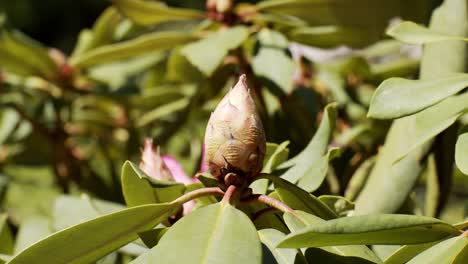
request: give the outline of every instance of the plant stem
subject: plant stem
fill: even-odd
[[[298,214],[291,208],[287,205],[276,199],[267,195],[253,195],[242,201],[247,203],[254,202],[259,202],[281,211],[285,213],[290,213],[299,219],[299,220],[304,221],[302,217]]]
[[[226,191],[222,200],[222,203],[229,204],[230,204],[235,193],[237,189],[238,188],[234,185],[230,185]]]
[[[201,197],[210,195],[214,195],[221,196],[225,194],[219,187],[210,187],[206,188],[203,188],[192,191],[185,194],[181,196],[172,202],[172,203],[176,203],[183,204],[194,199]]]

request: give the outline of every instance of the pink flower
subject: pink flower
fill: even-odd
[[[154,150],[153,144],[153,140],[149,138],[145,138],[141,157],[141,161],[139,167],[149,176],[159,180],[173,181],[187,185],[198,181],[198,179],[189,177],[179,162],[173,157],[169,155],[160,155],[160,150],[159,146]],[[184,215],[190,213],[193,209],[195,205],[195,201],[191,201],[184,204]],[[200,171],[207,171],[206,165],[202,162]],[[204,152],[202,148],[202,155],[204,155]]]

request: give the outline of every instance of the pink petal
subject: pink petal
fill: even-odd
[[[164,162],[167,166],[169,170],[174,178],[175,181],[178,182],[186,184],[190,184],[192,183],[192,179],[186,174],[183,168],[179,162],[173,157],[169,155],[166,154],[161,156]]]

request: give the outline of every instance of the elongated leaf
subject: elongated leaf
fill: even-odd
[[[171,263],[184,263],[203,264],[224,263],[228,264],[232,263],[261,264],[261,244],[256,230],[253,224],[247,216],[242,212],[227,204],[219,203],[204,207],[181,219],[172,226],[160,241],[158,245],[132,262],[132,264]]]
[[[190,102],[190,98],[182,98],[180,99],[166,104],[152,110],[144,114],[136,120],[136,125],[139,127],[145,126],[161,118],[166,117],[170,114],[186,109],[188,105]]]
[[[293,85],[293,78],[295,66],[292,58],[286,55],[283,49],[267,47],[262,47],[259,52],[254,58],[252,66],[256,74],[272,82],[281,89],[284,93],[288,94],[292,91]]]
[[[330,140],[335,126],[336,114],[336,104],[330,104],[325,108],[323,118],[315,135],[303,151],[293,158],[280,166],[280,168],[292,165],[281,177],[293,183],[299,182],[299,186],[309,192],[316,190],[324,180],[327,172],[329,159],[334,157],[337,152],[328,150],[328,144]]]
[[[48,218],[39,216],[34,216],[27,219],[21,223],[19,231],[16,237],[15,249],[15,253],[18,253],[22,251],[37,242],[43,239],[53,233],[52,227],[51,226],[51,222]]]
[[[329,208],[326,204],[321,201],[316,197],[293,184],[285,180],[278,177],[268,177],[274,183],[275,187],[275,191],[279,196],[282,201],[292,208],[297,210],[301,210],[318,216],[324,219],[332,219],[337,217],[333,210]]]
[[[384,30],[390,18],[397,17],[401,17],[415,21],[422,21],[428,10],[427,4],[422,1],[401,2],[392,0],[386,1],[362,0],[358,0],[351,2],[344,0],[331,1],[317,0],[269,0],[259,2],[256,6],[258,11],[262,13],[287,15],[296,17],[305,21],[310,25],[314,26],[333,25],[356,28],[356,30],[365,29],[369,31],[367,39],[369,41],[377,40]]]
[[[203,14],[198,11],[194,10],[178,8],[170,8],[163,2],[135,0],[111,0],[114,4],[125,16],[129,18],[136,23],[142,25],[154,25],[162,22],[178,20],[201,19],[203,18]]]
[[[13,236],[7,222],[7,215],[5,214],[1,214],[0,217],[0,254],[5,254],[10,255],[8,254],[13,254],[14,248],[14,243]]]
[[[20,32],[8,32],[0,23],[0,56],[2,59],[2,66],[8,71],[18,74],[27,76],[30,75],[36,75],[51,79],[55,77],[58,73],[58,67],[48,55],[47,49],[38,43],[21,34]]]
[[[289,141],[284,141],[286,142],[282,142],[280,145],[273,143],[267,143],[267,146],[262,173],[272,173],[275,168],[280,164],[287,160],[288,155],[290,150],[286,147],[289,145]]]
[[[375,165],[364,187],[356,201],[355,213],[360,214],[377,213],[392,213],[400,208],[413,188],[423,167],[420,161],[425,158],[430,145],[430,141],[424,144],[416,150],[413,151],[401,161],[395,164],[394,162],[401,150],[419,140],[414,136],[412,128],[416,119],[412,116],[396,120],[392,125],[389,131],[384,145],[379,154]],[[456,41],[432,43],[425,45],[420,72],[421,79],[432,79],[446,77],[454,73],[465,71],[465,58],[466,47],[465,43]],[[430,28],[439,32],[463,35],[468,34],[465,26],[467,19],[467,11],[466,1],[454,0],[446,0],[442,6],[435,10],[431,20]]]
[[[468,92],[461,95],[451,97],[438,104],[424,110],[414,115],[414,123],[412,128],[415,140],[410,144],[402,148],[396,156],[395,162],[399,161],[411,152],[430,140],[456,122],[468,109]]]
[[[456,234],[460,234],[458,230],[452,226],[437,219],[433,218],[409,215],[376,215],[354,216],[336,219],[321,223],[311,225],[296,232],[289,234],[277,247],[316,247],[338,245],[363,244],[384,244],[388,245],[395,244],[413,244],[429,242],[441,239]]]
[[[362,47],[371,42],[369,39],[369,33],[366,29],[353,27],[325,26],[319,26],[317,27],[302,27],[289,31],[288,36],[289,40],[316,47],[328,48],[340,45],[347,45],[353,47]]]
[[[468,133],[460,134],[457,140],[455,152],[455,161],[457,165],[457,166],[464,174],[468,175]]]
[[[369,110],[368,116],[374,118],[386,119],[387,118],[397,118],[413,114],[439,102],[451,95],[455,94],[468,86],[468,74],[454,74],[454,75],[438,79],[424,80],[409,80],[401,78],[392,78],[383,82],[378,88],[373,96]]]
[[[447,34],[441,33],[434,31],[410,21],[404,21],[390,28],[387,32],[388,35],[400,41],[410,44],[422,44],[441,41],[453,40],[457,40],[468,41],[468,39],[463,37],[456,36],[452,36]]]
[[[70,61],[75,67],[84,68],[97,64],[105,63],[122,60],[152,52],[159,50],[165,50],[170,49],[178,45],[187,43],[195,39],[192,35],[182,32],[173,32],[167,31],[165,32],[157,32],[144,35],[131,40],[126,41],[114,44],[106,45],[97,48],[71,58]]]
[[[441,241],[436,241],[434,242],[411,245],[406,245],[401,247],[388,257],[385,259],[384,263],[387,264],[404,264],[406,263],[414,257],[425,250],[436,244]]]
[[[103,216],[58,232],[34,244],[18,254],[9,263],[14,264],[35,263],[40,255],[41,262],[46,263],[62,263],[66,264],[77,263],[89,263],[95,261],[138,237],[137,233],[151,228],[165,219],[173,213],[178,204],[159,204],[155,205],[145,205],[124,210]]]
[[[126,203],[129,207],[153,203],[162,203],[171,201],[182,195],[185,189],[185,185],[174,182],[162,181],[148,177],[136,164],[126,160],[122,168],[122,187],[123,193]]]
[[[276,248],[276,246],[286,235],[275,229],[263,229],[258,232],[261,241],[270,251],[278,264],[293,264],[297,263],[295,259],[300,259],[304,257],[295,249],[288,249]]]
[[[465,235],[460,235],[460,236],[448,239],[435,245],[418,255],[410,261],[409,260],[408,264],[416,264],[420,263],[431,264],[461,264],[465,263],[468,258],[468,237]]]
[[[321,249],[330,253],[338,256],[351,257],[356,257],[360,259],[364,263],[380,263],[382,262],[367,246],[363,245],[347,245],[343,246],[336,246],[322,247]],[[289,229],[293,232],[295,232],[304,228],[307,226],[319,223],[324,223],[326,221],[315,216],[302,211],[295,211],[302,218],[300,219],[290,213],[285,213],[284,219]],[[311,255],[316,255],[317,252]],[[308,253],[311,254],[311,252]]]
[[[184,56],[205,75],[210,76],[215,71],[229,51],[238,47],[247,39],[249,33],[247,28],[242,26],[234,27],[216,32],[199,41],[187,45],[180,51]]]
[[[93,219],[99,216],[125,209],[123,205],[102,200],[92,199],[86,195],[82,195],[78,197],[66,195],[62,195],[55,200],[52,221],[52,225],[55,230],[56,231],[64,229]]]

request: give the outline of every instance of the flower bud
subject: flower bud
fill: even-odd
[[[142,170],[149,176],[159,180],[174,181],[174,177],[162,158],[160,152],[159,146],[157,147],[155,152],[153,148],[153,143],[151,139],[145,139],[144,144],[142,151],[141,161],[139,165],[140,169]]]
[[[264,129],[258,114],[246,83],[246,78],[243,74],[235,86],[229,91],[218,105],[209,119],[205,135],[205,157],[209,170],[213,176],[219,179],[223,179],[227,175],[233,176],[233,173],[241,178],[254,177],[260,173],[266,148],[265,135]]]

